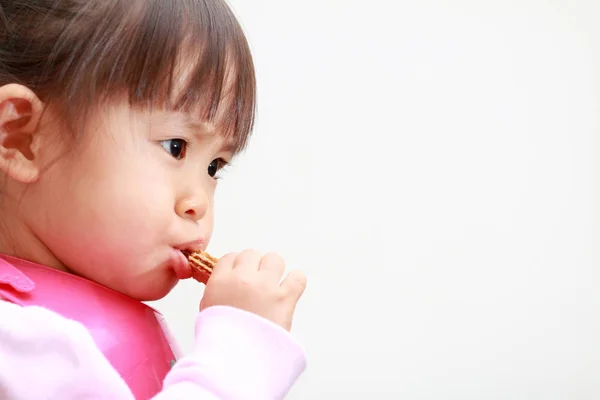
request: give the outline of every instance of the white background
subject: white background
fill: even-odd
[[[600,118],[600,0],[443,1],[239,0],[231,2],[248,34],[256,61],[259,91],[259,118],[251,146],[221,181],[217,197],[217,226],[210,250],[216,255],[249,247],[280,252],[292,267],[304,269],[310,284],[298,308],[293,332],[308,349],[309,367],[287,398],[303,399],[600,399],[600,209],[598,169]],[[194,317],[203,291],[201,285],[187,280],[156,306],[164,312],[184,350],[192,349]]]

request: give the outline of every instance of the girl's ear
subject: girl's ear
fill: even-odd
[[[37,96],[27,87],[16,84],[0,85],[0,169],[7,177],[22,183],[30,183],[37,180],[40,172],[39,163],[33,150],[32,144],[38,123],[43,112],[43,104]]]

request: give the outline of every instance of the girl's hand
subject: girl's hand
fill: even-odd
[[[263,256],[258,252],[253,250],[246,250],[240,253],[230,253],[221,258],[215,267],[205,289],[204,296],[200,305],[200,310],[216,305],[230,306],[249,311],[272,321],[290,331],[295,307],[306,287],[306,278],[304,274],[298,271],[292,271],[281,281],[285,268],[284,260],[278,254],[270,253]]]

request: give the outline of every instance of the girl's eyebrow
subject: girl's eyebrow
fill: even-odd
[[[199,139],[201,140],[217,136],[218,132],[212,123],[208,123],[200,121],[195,120],[186,115],[185,120],[185,127]],[[222,146],[221,151],[230,153],[234,153],[236,150],[236,146],[232,137]]]
[[[234,143],[230,140],[229,140],[222,146],[221,151],[226,153],[230,153],[234,154],[236,151],[236,147]]]

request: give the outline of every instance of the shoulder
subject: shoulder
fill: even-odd
[[[0,333],[4,335],[11,334],[11,340],[16,341],[27,341],[33,338],[46,337],[50,337],[58,334],[59,337],[72,336],[85,340],[85,336],[89,336],[86,329],[80,324],[75,321],[69,320],[45,308],[37,306],[29,306],[23,307],[13,303],[0,300],[0,314],[4,323],[0,325]]]
[[[127,387],[117,373],[96,346],[91,336],[84,326],[75,321],[69,320],[43,307],[32,306],[22,307],[6,301],[0,301],[0,360],[0,385],[8,390],[9,398],[55,398],[70,399],[96,396],[102,392],[115,398],[131,398]],[[35,376],[35,385],[30,381]]]

